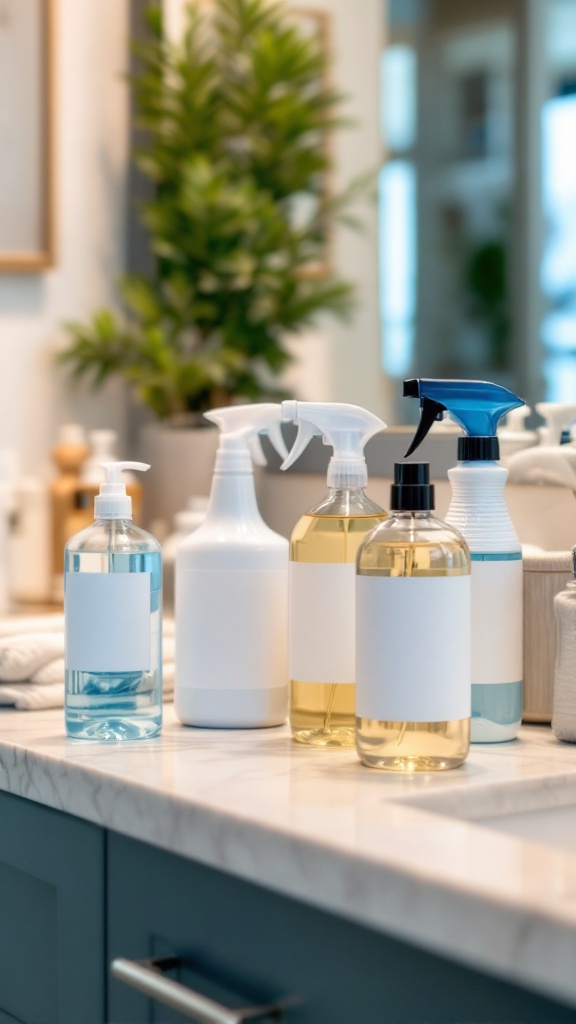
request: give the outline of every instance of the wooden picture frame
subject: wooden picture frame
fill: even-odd
[[[54,72],[55,0],[0,0],[0,272],[35,273],[53,264],[55,256],[54,233]],[[3,87],[2,72],[7,76]]]

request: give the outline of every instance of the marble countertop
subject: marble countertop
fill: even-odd
[[[0,712],[0,788],[225,871],[576,1006],[576,853],[538,843],[497,831],[477,819],[543,807],[573,806],[576,831],[576,747],[557,743],[548,727],[524,727],[516,743],[473,748],[463,768],[438,774],[399,776],[363,768],[352,751],[309,749],[292,743],[287,728],[235,733],[181,728],[169,706],[162,739],[110,746],[81,743],[65,739],[61,712]]]

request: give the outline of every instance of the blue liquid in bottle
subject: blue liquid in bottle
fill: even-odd
[[[160,547],[153,537],[127,519],[102,519],[73,537],[66,546],[64,562],[66,607],[69,575],[76,573],[147,573],[150,580],[150,626],[151,644],[150,667],[144,671],[83,671],[65,668],[65,711],[66,733],[72,738],[104,742],[152,738],[160,733],[162,722],[162,572]],[[107,637],[103,636],[97,640],[105,646]]]

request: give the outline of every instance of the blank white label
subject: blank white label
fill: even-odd
[[[355,661],[355,564],[294,563],[290,562],[289,659],[290,679],[321,683],[354,683]]]
[[[181,571],[177,572],[176,607],[177,629],[176,642],[177,686],[235,690],[278,688],[287,686],[287,597],[288,583],[286,570],[259,571],[235,570],[231,571]]]
[[[134,672],[151,670],[151,574],[147,572],[136,573],[67,573],[65,580],[65,663],[68,670],[94,672]]]
[[[511,560],[472,561],[472,683],[477,684],[492,684],[517,682],[523,679],[523,568],[521,559]]]
[[[471,715],[471,576],[419,578],[409,577],[358,576],[356,595],[357,619],[356,704],[358,716],[383,721],[429,722],[459,720]]]

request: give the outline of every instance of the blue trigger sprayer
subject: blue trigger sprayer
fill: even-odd
[[[523,400],[504,387],[490,382],[422,379],[404,381],[404,397],[419,398],[422,412],[419,426],[405,457],[412,454],[424,439],[434,422],[447,412],[463,429],[465,435],[458,439],[458,466],[448,471],[452,492],[452,500],[445,520],[465,537],[470,550],[472,563],[472,742],[498,742],[515,739],[522,717],[523,576],[521,546],[506,505],[504,490],[509,471],[498,465],[499,443],[496,434],[499,420],[510,411],[525,404]]]

